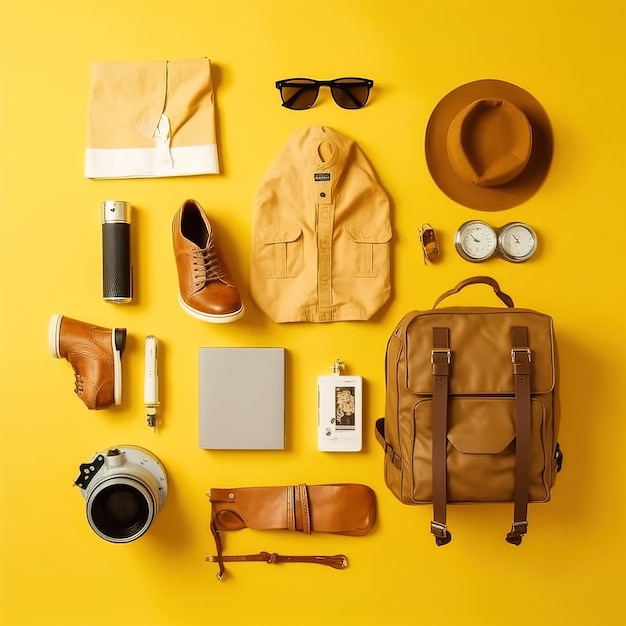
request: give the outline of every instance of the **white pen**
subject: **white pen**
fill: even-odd
[[[159,404],[158,397],[158,373],[157,366],[158,340],[154,335],[148,335],[145,340],[145,367],[144,390],[144,403],[147,413],[147,422],[150,427],[154,428],[156,424],[156,409]]]

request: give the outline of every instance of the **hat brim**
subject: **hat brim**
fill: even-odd
[[[450,92],[437,104],[430,117],[425,133],[425,151],[428,168],[435,183],[449,198],[466,207],[481,210],[499,210],[513,207],[525,202],[539,189],[547,174],[551,163],[553,150],[553,137],[549,118],[541,105],[530,93],[515,85],[501,80],[483,79],[464,84]],[[509,183],[495,187],[480,187],[462,180],[453,169],[447,154],[447,133],[451,122],[460,111],[473,102],[485,98],[502,99],[512,103],[526,115],[532,127],[532,146],[530,158],[523,172]]]

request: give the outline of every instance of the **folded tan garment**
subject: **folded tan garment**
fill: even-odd
[[[215,128],[214,95],[211,77],[211,62],[206,57],[186,60],[164,61],[97,61],[93,63],[88,111],[87,145],[85,163],[85,178],[133,178],[182,176],[219,173]]]

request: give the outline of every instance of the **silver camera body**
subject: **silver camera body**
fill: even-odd
[[[95,455],[91,461],[80,465],[80,473],[73,483],[79,487],[86,502],[87,519],[94,532],[102,538],[113,543],[127,543],[135,540],[146,532],[165,503],[167,496],[167,479],[165,471],[159,459],[147,450],[137,446],[119,446],[102,451]]]

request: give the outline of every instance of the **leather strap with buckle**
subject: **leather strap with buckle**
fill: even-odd
[[[283,486],[233,488],[229,489],[213,488],[208,495],[211,503],[211,531],[216,545],[216,554],[205,559],[219,566],[217,578],[221,580],[225,573],[225,562],[306,563],[324,565],[338,569],[345,569],[349,563],[345,555],[283,555],[267,551],[263,551],[256,554],[224,555],[223,550],[222,532],[247,528],[258,530],[288,530],[308,534],[323,532],[352,536],[366,535],[373,527],[376,517],[376,498],[373,490],[365,485],[353,483],[335,483],[337,484],[314,485],[303,484]]]
[[[514,497],[514,522],[505,540],[514,545],[520,545],[528,529],[527,514],[529,495],[530,473],[531,419],[531,363],[532,357],[528,339],[528,328],[519,326],[511,329],[511,354],[515,394],[516,454]],[[434,519],[431,523],[431,532],[434,536],[438,546],[448,544],[452,537],[446,526],[447,486],[447,410],[451,356],[449,338],[449,328],[433,328],[433,347],[431,355],[433,382],[432,470]]]
[[[431,355],[433,386],[432,431],[432,464],[433,514],[434,518],[431,524],[431,531],[438,546],[444,545],[450,542],[452,537],[446,526],[447,490],[447,423],[449,376],[451,357],[449,334],[449,328],[435,328],[433,330],[433,347]]]
[[[514,545],[520,545],[528,529],[527,514],[529,496],[530,470],[531,422],[531,351],[529,347],[527,327],[516,326],[511,328],[511,337],[512,345],[511,356],[513,369],[515,396],[516,446],[515,484],[514,497],[514,521],[511,529],[506,537],[506,541]]]

